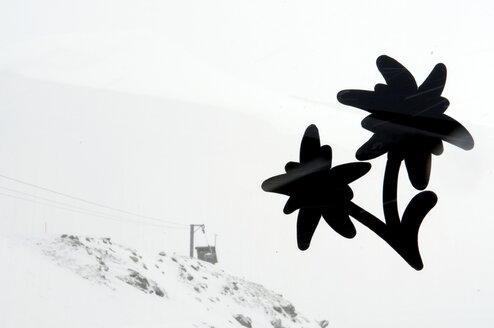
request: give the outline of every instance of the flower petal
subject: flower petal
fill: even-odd
[[[406,154],[405,161],[410,181],[415,188],[419,190],[423,190],[427,187],[429,180],[431,168],[431,153],[427,151],[412,151]]]
[[[304,187],[308,176],[330,170],[331,164],[326,158],[320,156],[304,164],[289,162],[285,167],[287,173],[272,177],[264,181],[261,186],[264,191],[290,195],[293,191]]]
[[[329,165],[331,168],[332,156],[332,150],[330,146],[328,145],[322,145],[319,151],[319,157],[325,160]]]
[[[330,171],[330,180],[337,180],[344,184],[348,184],[358,179],[367,173],[371,168],[371,164],[366,162],[356,162],[354,163],[349,163],[333,167]]]
[[[402,105],[407,95],[402,95],[398,94],[387,85],[383,84],[377,84],[375,87],[375,92],[363,90],[355,90],[351,89],[347,90],[343,90],[338,93],[337,98],[340,103],[350,106],[362,109],[371,113],[394,113],[401,112],[406,113],[406,106]]]
[[[442,94],[446,81],[447,71],[445,65],[441,63],[438,63],[426,79],[421,85],[418,89],[418,94],[422,96],[423,95],[427,95],[427,97],[438,97]]]
[[[309,248],[311,240],[315,231],[320,220],[321,214],[320,210],[316,209],[302,208],[299,212],[297,222],[297,240],[298,246],[300,250],[305,250]]]
[[[352,238],[356,235],[356,231],[354,226],[349,217],[348,212],[346,209],[339,207],[332,207],[324,209],[322,213],[323,217],[330,227],[334,229],[338,233],[342,236],[346,238]]]
[[[357,150],[356,154],[356,158],[360,161],[373,159],[382,155],[389,150],[391,145],[388,140],[383,139],[380,135],[375,134],[363,145]]]
[[[320,140],[318,130],[316,126],[313,124],[306,128],[301,144],[300,153],[300,162],[303,163],[311,160],[318,156],[320,151]]]
[[[402,65],[394,59],[385,55],[383,55],[377,58],[376,65],[386,81],[387,85],[391,87],[394,93],[405,95],[409,95],[413,93],[417,92],[417,85],[415,80],[411,73]]]
[[[432,153],[437,156],[442,154],[444,149],[442,142],[440,139],[437,139],[436,142],[431,150]]]
[[[469,132],[462,125],[452,118],[443,114],[437,115],[433,117],[417,115],[418,116],[408,116],[379,113],[380,114],[371,114],[362,120],[362,126],[366,129],[381,135],[381,139],[386,141],[389,144],[397,144],[402,142],[406,138],[425,137],[439,139],[446,141],[466,150],[472,149],[474,145],[473,139]]]
[[[285,166],[285,172],[293,171],[295,169],[299,167],[300,167],[300,163],[294,162],[288,162]]]
[[[342,104],[362,109],[371,112],[373,112],[380,109],[380,107],[375,94],[373,91],[359,90],[341,90],[337,95],[337,100]]]
[[[275,176],[265,180],[262,184],[261,187],[264,191],[268,192],[272,192],[286,195],[290,195],[291,191],[291,187],[290,185],[292,181],[291,180],[288,174],[284,174],[276,176]]]
[[[287,201],[283,210],[284,214],[290,214],[300,208],[300,201],[298,197],[295,197],[291,196]]]
[[[443,119],[439,128],[442,135],[442,139],[461,148],[465,150],[471,150],[474,146],[474,142],[473,138],[466,128],[464,127],[458,122],[452,118],[446,115],[442,115]]]
[[[444,113],[450,104],[448,99],[443,97],[428,97],[430,98],[422,97],[420,93],[413,96],[407,97],[407,100],[414,104],[409,106],[412,111],[409,115],[419,116],[430,117],[434,118]]]

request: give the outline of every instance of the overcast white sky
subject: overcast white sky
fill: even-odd
[[[127,0],[47,1],[8,0],[0,2],[0,174],[125,210],[183,223],[206,223],[209,243],[217,232],[219,259],[225,268],[283,293],[306,313],[330,320],[334,327],[466,327],[493,327],[494,289],[492,201],[492,150],[494,117],[491,109],[494,8],[489,1],[348,1],[344,2],[312,1],[131,1]],[[354,161],[354,152],[370,135],[359,126],[365,113],[336,103],[336,92],[349,88],[371,89],[382,80],[374,62],[381,53],[391,56],[407,66],[420,84],[439,61],[447,64],[448,78],[443,95],[452,102],[447,112],[470,130],[477,144],[469,153],[447,144],[443,155],[434,158],[429,190],[437,192],[440,201],[425,220],[419,238],[425,269],[417,273],[377,237],[358,224],[356,239],[345,240],[321,223],[311,248],[303,253],[297,250],[295,235],[296,214],[283,215],[284,197],[261,192],[261,181],[282,171],[285,162],[298,159],[299,142],[307,125],[317,123],[323,142],[332,146],[335,164]],[[188,231],[102,219],[35,204],[5,195],[28,196],[0,189],[0,227],[4,233],[29,235],[47,232],[101,235],[152,248],[166,247],[187,255]],[[368,175],[352,185],[356,202],[381,217],[380,197],[384,160],[379,158]],[[0,178],[0,187],[89,208],[85,205]],[[399,200],[402,210],[414,193],[406,176],[401,176]],[[197,243],[205,244],[204,236],[198,235]]]

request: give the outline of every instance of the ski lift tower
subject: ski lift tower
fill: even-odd
[[[205,232],[205,225],[203,224],[190,224],[190,258],[193,258],[194,256],[194,234],[198,229],[202,229],[203,233]]]

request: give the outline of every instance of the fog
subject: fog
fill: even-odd
[[[165,248],[187,256],[189,243],[188,223],[206,224],[206,236],[198,231],[196,245],[212,244],[217,233],[219,266],[278,291],[309,314],[329,320],[334,327],[466,327],[491,327],[494,290],[492,200],[492,149],[494,119],[490,106],[493,49],[491,43],[493,6],[488,2],[405,2],[395,1],[336,3],[321,1],[243,1],[239,3],[228,1],[43,1],[7,0],[0,3],[0,188],[1,233],[26,235],[70,233],[106,236],[150,248]],[[354,153],[371,135],[359,125],[366,113],[337,103],[336,93],[343,89],[371,89],[383,80],[374,63],[382,53],[394,57],[411,71],[420,84],[440,61],[449,69],[444,95],[451,103],[446,113],[463,124],[473,136],[476,148],[467,152],[446,143],[443,155],[433,157],[431,180],[427,189],[435,192],[440,200],[421,226],[419,243],[425,267],[420,273],[412,269],[388,245],[357,222],[357,238],[346,240],[321,223],[307,252],[298,251],[296,240],[296,214],[284,215],[282,210],[287,197],[263,192],[260,186],[266,178],[282,173],[285,162],[298,160],[300,141],[307,125],[318,125],[322,143],[331,145],[335,165],[355,161]],[[380,217],[384,158],[373,160],[371,172],[351,185],[357,203]],[[145,219],[95,206],[4,178],[13,178],[99,204],[162,220]],[[402,166],[399,205],[402,211],[415,192]],[[26,193],[94,211],[90,215],[45,205]]]

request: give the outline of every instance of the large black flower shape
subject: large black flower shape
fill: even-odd
[[[285,167],[286,174],[279,175],[265,180],[261,186],[264,191],[288,195],[289,198],[284,208],[284,213],[289,214],[300,208],[297,221],[297,236],[298,246],[301,250],[305,250],[309,247],[313,235],[322,215],[327,223],[338,233],[347,238],[353,238],[356,233],[355,227],[349,218],[349,210],[353,193],[348,184],[359,178],[368,172],[372,166],[368,163],[352,163],[341,165],[331,168],[332,156],[331,146],[325,145],[321,147],[318,130],[315,125],[310,125],[306,130],[301,144],[300,155],[300,163],[294,162],[287,163]]]
[[[444,64],[437,64],[424,82],[418,88],[414,78],[408,70],[394,59],[384,55],[377,58],[377,66],[387,84],[376,84],[374,91],[356,90],[344,90],[339,92],[337,96],[339,102],[371,112],[361,123],[364,128],[375,133],[357,152],[356,157],[360,160],[367,160],[375,158],[387,152],[391,153],[400,159],[404,159],[410,180],[414,187],[421,190],[426,188],[429,180],[431,164],[431,154],[440,155],[443,150],[442,140],[446,141],[466,150],[472,149],[474,144],[472,136],[462,125],[452,118],[444,114],[449,105],[449,101],[441,96],[446,80],[446,68]]]

